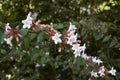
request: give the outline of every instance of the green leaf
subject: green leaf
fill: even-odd
[[[84,20],[80,20],[80,24],[84,25],[82,26],[87,26],[87,24]]]
[[[110,39],[111,35],[107,36],[103,39],[102,43],[103,42],[106,42]]]
[[[87,33],[86,30],[87,29],[82,28],[81,32],[81,36],[83,36]]]
[[[109,46],[110,48],[114,46],[116,43],[115,42],[111,42]]]
[[[3,33],[0,39],[1,42],[5,41],[4,40],[5,37],[6,39],[9,35]]]
[[[77,66],[85,65],[85,61],[82,60],[82,58],[78,57],[77,56],[76,61]]]
[[[27,35],[28,31],[28,29],[23,28],[20,30],[20,34],[23,36]]]
[[[38,43],[43,41],[44,37],[44,34],[43,33],[39,33],[38,38],[37,36],[37,41]]]
[[[54,24],[54,28],[57,29],[63,29],[64,27],[64,25],[60,23],[61,24]]]
[[[33,34],[30,34],[30,40],[33,40],[37,35],[35,33],[31,33]]]
[[[93,35],[95,39],[95,40],[99,40],[103,37],[102,36],[97,34],[98,33],[93,33]]]
[[[2,49],[1,48],[1,53],[4,54],[6,53],[6,50]]]
[[[24,39],[24,45],[27,50],[29,47],[29,43],[30,41],[28,37],[27,37],[25,38]]]

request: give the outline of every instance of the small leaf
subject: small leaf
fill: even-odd
[[[84,20],[80,20],[80,24],[84,25],[82,26],[87,26],[87,24]]]
[[[81,36],[84,36],[86,33],[86,29],[82,28],[81,32]]]
[[[40,33],[37,38],[37,42],[42,42],[44,38],[44,34],[42,33]]]
[[[97,34],[98,33],[93,33],[93,35],[95,39],[95,40],[99,40],[103,37],[102,36]]]
[[[111,35],[107,36],[103,39],[102,43],[103,42],[106,42],[110,39]]]
[[[64,27],[64,25],[60,23],[61,24],[54,24],[54,28],[57,29],[63,29]]]
[[[34,33],[32,34],[30,34],[30,40],[33,40],[36,36],[36,34]]]
[[[85,61],[82,60],[82,58],[78,57],[77,56],[76,61],[77,66],[85,65]]]
[[[116,43],[115,42],[111,42],[109,46],[110,48],[114,46]]]
[[[23,28],[20,30],[20,34],[23,36],[27,35],[28,31],[28,29]]]
[[[27,38],[24,38],[24,45],[27,50],[29,47],[29,42],[30,42],[29,38],[25,37]]]
[[[2,49],[1,48],[1,53],[4,54],[6,53],[6,50]]]

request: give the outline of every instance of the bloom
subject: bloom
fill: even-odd
[[[104,66],[101,66],[99,72],[97,72],[101,75],[99,76],[105,76],[105,70]]]
[[[12,46],[11,39],[9,38],[6,39],[5,37],[4,39],[8,45]]]
[[[55,44],[60,43],[63,41],[59,38],[62,36],[60,33],[56,33],[54,34],[56,35],[52,36],[52,40],[54,40]]]
[[[29,12],[29,14],[27,16],[26,20],[22,20],[23,25],[24,23],[23,28],[29,28],[27,29],[31,28],[31,26],[33,18],[31,16],[31,12]]]
[[[98,77],[98,76],[97,72],[92,72],[94,71],[90,72],[91,73],[91,77]]]
[[[77,34],[75,35],[73,35],[69,37],[68,38],[67,44],[72,45],[74,41],[75,43],[77,40]]]
[[[116,75],[116,70],[112,67],[110,71],[107,72],[114,76]]]
[[[92,57],[92,60],[93,62],[98,64],[99,65],[100,63],[104,63],[99,59],[95,58],[97,57]]]
[[[5,31],[7,31],[12,28],[8,25],[10,24],[8,22],[5,27]]]
[[[74,24],[73,26],[71,22],[70,21],[70,25],[68,31],[71,31],[77,29]]]

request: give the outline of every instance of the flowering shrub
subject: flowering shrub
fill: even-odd
[[[54,80],[74,80],[85,79],[83,80],[90,79],[88,80],[95,79],[99,79],[103,78],[107,79],[110,78],[105,76],[116,76],[116,69],[113,68],[115,67],[109,66],[104,66],[103,61],[95,56],[91,56],[87,54],[86,54],[85,50],[87,44],[82,43],[78,38],[77,27],[71,23],[70,24],[68,28],[67,27],[68,30],[65,29],[62,33],[60,31],[53,29],[55,28],[53,23],[49,24],[51,25],[46,24],[42,24],[41,25],[40,20],[36,20],[32,17],[32,13],[30,12],[25,20],[22,20],[23,28],[19,29],[19,26],[14,27],[16,28],[11,27],[9,23],[8,22],[5,26],[5,31],[2,36],[1,39],[1,44],[3,48],[1,48],[1,56],[0,65],[1,63],[3,67],[4,66],[1,70],[1,79],[7,79],[5,78],[12,79],[29,79]],[[58,29],[64,26],[59,25]]]

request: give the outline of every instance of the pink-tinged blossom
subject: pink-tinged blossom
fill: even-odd
[[[99,76],[105,76],[105,70],[104,66],[101,66],[99,71],[97,72],[101,75]]]
[[[9,38],[6,39],[5,37],[4,42],[5,40],[7,44],[11,46],[12,46],[11,39]]]
[[[114,76],[116,75],[116,70],[112,67],[110,71],[107,72]]]
[[[90,72],[92,78],[93,77],[98,77],[98,76],[97,72],[92,72],[94,71]]]
[[[81,57],[86,60],[87,60],[91,58],[91,56],[86,55],[88,54],[82,53]]]
[[[80,46],[80,44],[73,44],[72,46],[72,50],[75,50],[79,48]]]
[[[81,54],[80,48],[80,47],[76,49],[73,54],[74,54],[75,58],[79,56],[81,56],[80,52]]]
[[[84,54],[86,48],[85,44],[82,46],[80,46],[80,51]]]
[[[74,43],[72,42],[77,42],[77,34],[75,35],[73,35],[69,37],[68,38],[67,44],[72,45]]]
[[[75,30],[71,30],[69,33],[69,36],[71,36],[75,35]]]
[[[100,63],[104,63],[99,59],[95,58],[97,57],[92,57],[92,60],[93,62],[98,64],[99,65]]]
[[[74,24],[73,26],[71,22],[70,21],[70,25],[68,31],[71,31],[77,29]]]
[[[5,31],[7,31],[12,28],[8,25],[10,24],[8,22],[5,27]]]
[[[29,12],[29,14],[27,16],[26,20],[22,20],[23,26],[23,28],[29,28],[27,29],[31,28],[33,18],[31,16],[31,12]]]
[[[62,41],[60,37],[63,36],[61,34],[57,33],[56,32],[54,36],[52,36],[52,40],[54,40],[55,44],[61,43]]]

